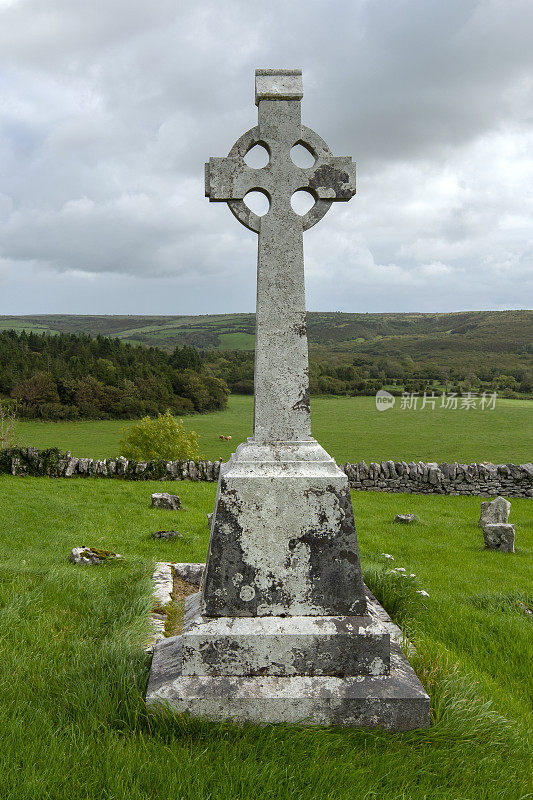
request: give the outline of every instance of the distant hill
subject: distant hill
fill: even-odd
[[[461,381],[461,389],[483,385],[529,394],[532,390],[533,312],[526,310],[510,311],[476,311],[449,313],[381,313],[307,312],[312,374],[328,376],[336,380],[328,390],[334,391],[340,381],[356,381],[355,375],[346,373],[346,366],[354,367],[358,376],[366,380],[380,381],[384,385],[402,381],[404,386],[416,386],[411,380],[425,381],[432,380],[443,386]],[[204,351],[216,374],[224,378],[235,391],[250,391],[255,333],[255,314],[228,314],[189,316],[95,316],[47,315],[0,317],[0,328],[47,334],[76,333],[114,337],[126,343],[156,347],[169,353],[177,346],[191,345]],[[234,352],[230,366],[224,353]],[[323,379],[318,390],[328,392]],[[368,384],[366,390],[371,392],[373,385]]]
[[[524,347],[533,342],[533,311],[520,310],[516,311],[483,311],[444,313],[393,313],[369,314],[334,312],[307,312],[309,343],[339,352],[358,352],[398,354],[458,351],[522,352]],[[255,314],[185,316],[97,316],[65,315],[0,316],[0,328],[52,333],[67,332],[111,336],[128,342],[154,346],[171,351],[177,345],[193,345],[201,349],[250,350],[254,348]]]

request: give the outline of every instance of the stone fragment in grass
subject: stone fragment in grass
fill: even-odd
[[[159,539],[168,540],[174,538],[183,538],[183,534],[178,531],[174,530],[167,531],[159,530],[151,534],[151,539]]]
[[[69,556],[69,561],[73,563],[85,565],[96,565],[104,563],[107,560],[117,559],[122,558],[122,556],[111,551],[90,547],[82,546],[73,548]]]
[[[478,525],[483,528],[487,525],[502,523],[507,524],[511,507],[511,503],[502,496],[498,496],[493,501],[486,501],[481,503],[481,514]]]
[[[503,523],[484,524],[483,531],[484,541],[486,549],[497,550],[504,552],[515,552],[515,530],[514,525]]]
[[[417,521],[416,515],[412,514],[396,514],[394,521],[396,523],[411,524]]]
[[[203,573],[205,569],[205,563],[175,563],[171,565],[175,577],[193,585],[200,586]]]
[[[177,510],[181,508],[181,502],[179,496],[163,492],[165,493],[152,493],[151,498],[152,506],[160,509]]]

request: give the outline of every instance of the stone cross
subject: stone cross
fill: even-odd
[[[333,158],[325,142],[300,123],[301,73],[295,70],[257,70],[256,97],[260,123],[237,141],[226,158],[211,159],[206,169],[206,192],[211,200],[227,202],[239,221],[259,234],[254,436],[240,444],[227,462],[221,465],[211,526],[209,549],[200,592],[186,599],[182,635],[164,640],[154,651],[146,704],[168,704],[180,713],[243,722],[376,726],[405,730],[429,725],[429,699],[392,637],[399,633],[364,586],[347,475],[310,434],[302,233],[321,218],[334,200],[348,200],[354,193],[354,166],[349,158]],[[270,209],[262,218],[252,213],[243,202],[247,192],[261,190],[269,199]],[[291,209],[292,193],[304,189],[314,194],[315,205],[301,217]],[[248,167],[243,157],[257,143],[268,150],[269,164],[260,170]],[[298,168],[291,160],[291,147],[301,143],[315,158],[309,169]]]
[[[206,167],[206,195],[212,201],[227,202],[232,212],[243,225],[259,234],[257,289],[257,312],[255,358],[254,440],[258,442],[301,441],[310,439],[309,383],[305,307],[303,232],[318,222],[330,208],[333,201],[348,201],[355,194],[355,165],[349,157],[334,157],[326,143],[316,133],[301,124],[302,70],[258,69],[256,73],[256,100],[259,124],[240,137],[225,158],[211,158]],[[243,200],[251,191],[261,191],[269,199],[269,211],[261,217],[252,212]],[[313,206],[303,217],[292,210],[291,196],[300,189],[308,192],[316,199]],[[257,170],[248,166],[243,158],[258,143],[268,151],[269,163]],[[302,144],[316,160],[310,168],[297,167],[291,157],[291,147]]]

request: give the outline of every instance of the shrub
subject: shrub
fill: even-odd
[[[164,414],[159,414],[156,419],[146,416],[133,426],[120,442],[120,454],[126,458],[139,461],[160,460],[195,460],[199,459],[198,436],[194,431],[186,432],[183,425],[183,421],[175,419],[168,409]]]

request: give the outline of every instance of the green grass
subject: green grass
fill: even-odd
[[[255,346],[255,334],[239,332],[233,333],[223,333],[219,335],[219,349],[228,350],[254,350]]]
[[[340,464],[349,461],[409,460],[511,463],[522,463],[532,460],[533,430],[532,420],[533,400],[498,400],[495,410],[456,410],[428,409],[412,411],[401,410],[399,399],[392,410],[378,412],[372,397],[322,397],[311,399],[313,435]],[[122,427],[131,427],[132,421],[96,421],[45,423],[34,421],[20,421],[18,429],[18,439],[21,444],[43,448],[55,446],[83,457],[109,457],[117,454]],[[227,409],[221,412],[184,417],[185,427],[199,432],[201,452],[209,459],[227,459],[239,443],[252,433],[253,397],[235,395],[230,396]],[[232,442],[219,441],[220,434],[232,436]]]
[[[2,800],[240,800],[525,800],[531,794],[529,734],[531,701],[532,619],[501,598],[527,597],[530,587],[533,534],[526,500],[513,500],[511,518],[517,525],[517,554],[484,552],[478,526],[479,498],[356,493],[353,497],[364,569],[371,571],[382,562],[381,551],[394,554],[394,564],[413,572],[430,597],[412,610],[406,626],[419,651],[413,662],[432,695],[432,728],[407,734],[270,726],[265,729],[147,716],[143,700],[150,660],[143,652],[151,590],[150,574],[153,560],[204,560],[207,546],[206,513],[213,508],[215,485],[182,483],[177,486],[184,508],[176,514],[151,508],[148,495],[162,484],[75,479],[71,481],[0,476],[2,511],[0,531],[0,781]],[[78,567],[67,562],[69,550],[78,543],[119,551],[126,559],[100,567]],[[185,540],[150,540],[150,531],[175,526],[186,534]],[[395,512],[415,512],[421,523],[402,527],[390,524]]]

